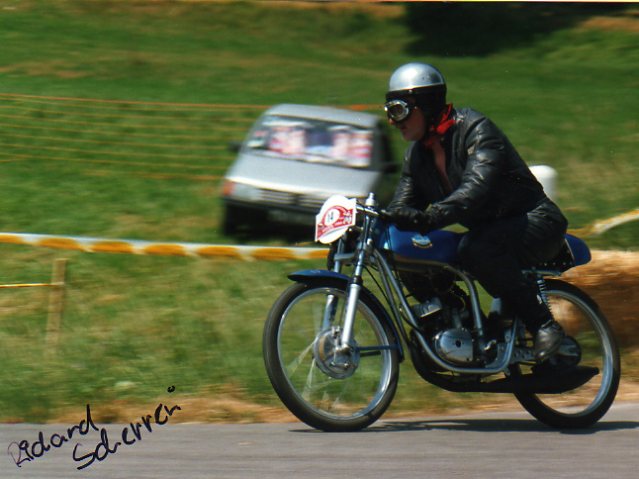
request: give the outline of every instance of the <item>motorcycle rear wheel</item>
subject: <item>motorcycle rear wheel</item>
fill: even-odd
[[[298,283],[288,288],[271,308],[264,328],[263,351],[265,365],[271,384],[283,403],[298,419],[315,428],[326,431],[354,431],[362,429],[376,421],[390,405],[396,391],[399,373],[397,339],[386,318],[386,314],[368,291],[363,289],[358,302],[353,335],[355,342],[352,353],[338,353],[335,349],[346,300],[346,285],[337,281],[326,280],[309,284]]]
[[[588,427],[597,422],[608,410],[615,398],[620,378],[620,357],[617,344],[608,322],[594,301],[586,294],[574,286],[560,280],[547,280],[547,294],[553,316],[562,326],[567,334],[578,342],[581,350],[581,358],[579,365],[599,368],[599,373],[581,387],[562,394],[546,394],[516,393],[515,397],[528,412],[540,421],[552,427],[570,429]],[[513,373],[519,374],[526,372],[524,366],[518,366]],[[553,361],[561,361],[560,357]]]

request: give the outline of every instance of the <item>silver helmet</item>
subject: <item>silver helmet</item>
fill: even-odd
[[[443,87],[445,88],[446,84],[444,77],[439,70],[431,65],[423,63],[408,63],[395,70],[390,79],[389,83],[388,94],[397,93],[401,93],[407,95],[418,93],[418,91],[424,88]]]
[[[427,118],[431,119],[438,115],[444,107],[446,103],[446,84],[445,79],[441,72],[436,68],[429,64],[413,62],[401,66],[394,71],[390,78],[388,90],[386,96],[386,101],[388,102],[399,99],[403,100],[410,99],[412,104],[419,107],[425,114]]]

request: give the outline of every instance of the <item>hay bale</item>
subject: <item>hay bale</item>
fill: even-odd
[[[573,269],[565,273],[562,278],[583,290],[594,299],[609,321],[620,344],[626,346],[639,344],[639,253],[635,252],[607,251],[592,251],[593,258],[590,263]]]

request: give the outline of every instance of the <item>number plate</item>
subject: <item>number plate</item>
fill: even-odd
[[[315,241],[325,244],[332,243],[341,237],[349,227],[355,225],[356,219],[356,200],[347,198],[340,195],[334,195],[327,199],[320,211],[316,216]]]

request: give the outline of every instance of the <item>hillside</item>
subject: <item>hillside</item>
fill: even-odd
[[[473,106],[494,118],[530,164],[549,164],[559,172],[558,200],[575,230],[639,206],[637,147],[639,99],[639,17],[633,5],[554,5],[545,3],[478,5],[415,5],[321,2],[59,1],[53,2],[0,0],[0,221],[0,231],[131,239],[232,244],[238,240],[221,234],[219,192],[221,177],[234,158],[227,143],[241,139],[255,118],[269,105],[282,102],[345,106],[366,105],[379,114],[389,74],[398,64],[417,59],[437,64],[447,77],[450,98],[457,106]],[[173,383],[186,401],[225,396],[269,406],[278,405],[262,370],[261,329],[271,303],[289,283],[286,272],[323,265],[319,262],[216,261],[166,256],[93,254],[1,244],[0,273],[2,283],[41,283],[49,280],[54,259],[69,258],[61,334],[55,348],[45,342],[50,291],[46,287],[3,290],[0,299],[1,420],[46,420],[74,413],[88,402],[112,417],[131,405],[154,403]],[[603,305],[625,340],[635,308],[636,260],[627,251],[637,251],[638,221],[586,239],[601,254],[580,280]],[[413,398],[428,398],[442,409],[458,400],[425,385],[405,368],[397,410],[418,408]],[[282,237],[248,238],[251,243],[283,244]],[[394,153],[399,160],[405,146],[393,132]],[[628,354],[628,370],[636,370],[636,355]]]

